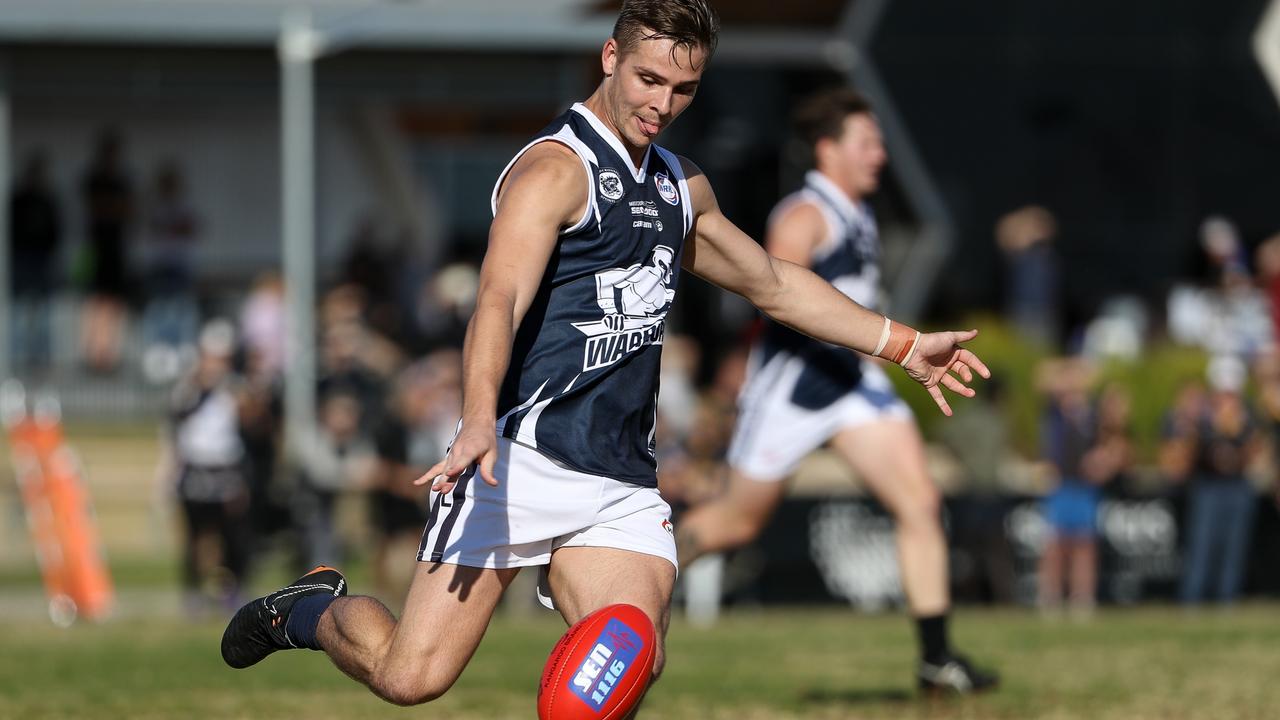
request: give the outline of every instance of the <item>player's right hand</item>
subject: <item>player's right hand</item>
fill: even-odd
[[[468,468],[478,464],[480,477],[488,484],[496,487],[498,483],[493,473],[497,452],[496,435],[492,423],[468,426],[464,424],[451,446],[445,458],[429,469],[413,483],[416,485],[432,484],[432,490],[438,492],[448,492],[452,490],[460,477]]]

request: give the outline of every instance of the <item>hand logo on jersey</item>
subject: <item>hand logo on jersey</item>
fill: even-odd
[[[654,248],[650,264],[636,264],[628,267],[605,270],[596,274],[597,304],[605,315],[600,321],[572,323],[576,328],[589,337],[584,356],[584,371],[613,364],[630,352],[648,345],[661,344],[664,336],[664,319],[675,293],[672,283],[675,254],[672,248],[662,245]]]

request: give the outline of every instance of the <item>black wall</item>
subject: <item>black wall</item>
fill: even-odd
[[[1068,309],[1075,320],[1087,319],[1101,299],[1118,292],[1136,292],[1157,301],[1172,280],[1198,272],[1197,224],[1207,215],[1220,212],[1237,221],[1250,246],[1280,230],[1280,107],[1253,56],[1251,38],[1266,3],[1261,0],[1207,3],[1195,0],[1077,1],[950,3],[902,0],[891,3],[872,53],[924,158],[938,179],[959,227],[962,242],[935,297],[935,310],[998,305],[1000,261],[990,237],[997,216],[1024,203],[1041,203],[1059,215]]]

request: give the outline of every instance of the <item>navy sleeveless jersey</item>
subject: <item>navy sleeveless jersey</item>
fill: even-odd
[[[667,312],[675,293],[684,239],[693,224],[687,184],[677,158],[667,150],[651,145],[640,167],[635,167],[620,140],[586,107],[578,103],[552,123],[514,157],[500,176],[493,195],[494,212],[499,188],[513,165],[529,148],[541,142],[561,142],[579,157],[589,180],[587,209],[577,223],[562,231],[533,302],[516,332],[510,365],[499,394],[497,434],[529,446],[570,468],[643,486],[656,487],[654,444],[659,366]]]
[[[780,201],[773,214],[775,218],[799,203],[809,203],[818,208],[826,220],[828,234],[812,253],[811,269],[847,296],[865,307],[875,309],[878,304],[880,273],[880,251],[878,233],[874,219],[866,204],[855,204],[827,177],[815,170],[806,175],[804,187]],[[854,352],[815,340],[767,318],[758,348],[761,364],[781,352],[804,358],[805,368],[795,387],[792,401],[803,408],[818,409],[825,407],[856,387],[860,381],[862,357]]]

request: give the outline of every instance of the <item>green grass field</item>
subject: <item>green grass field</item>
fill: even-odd
[[[670,633],[668,671],[650,696],[643,716],[667,720],[721,718],[1154,718],[1274,718],[1280,713],[1280,607],[1252,606],[1221,613],[1188,614],[1171,608],[1103,612],[1089,623],[1053,622],[1020,612],[964,612],[957,623],[957,638],[976,656],[999,667],[1006,681],[997,693],[962,700],[926,701],[915,697],[910,682],[914,638],[901,616],[858,616],[836,609],[731,613],[713,630],[697,630],[677,622]],[[534,717],[535,687],[543,660],[564,626],[547,612],[528,619],[499,618],[462,679],[447,696],[427,708],[407,710],[386,705],[334,669],[321,654],[303,651],[282,652],[246,671],[224,668],[218,655],[219,620],[188,627],[168,614],[154,621],[139,617],[58,630],[41,621],[0,622],[0,718],[330,718],[420,717],[465,719]]]

